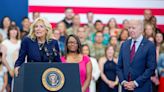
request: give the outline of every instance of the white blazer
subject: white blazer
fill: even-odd
[[[95,58],[91,57],[90,58],[92,65],[92,77],[89,88],[90,91],[88,92],[96,92],[96,82],[100,76],[100,71],[97,60]]]

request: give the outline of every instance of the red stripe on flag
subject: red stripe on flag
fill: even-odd
[[[89,7],[71,7],[73,8],[75,13],[86,13],[90,11],[96,14],[126,14],[130,15],[128,14],[133,15],[143,15],[144,9],[142,8],[105,8]],[[29,12],[38,12],[53,13],[64,13],[64,11],[66,7],[61,7],[63,6],[59,7],[53,6],[54,7],[46,6],[29,6]],[[164,9],[150,9],[152,10],[154,15],[164,15]]]
[[[158,28],[162,31],[160,32],[164,33],[164,25],[158,25]]]

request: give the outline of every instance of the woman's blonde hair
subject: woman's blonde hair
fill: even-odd
[[[146,38],[148,38],[147,33],[146,35],[146,30],[147,26],[151,26],[151,27],[153,31],[151,36],[155,37],[155,33],[156,35],[155,30],[156,30],[155,26],[151,23],[145,23],[144,28],[144,33],[143,33]]]
[[[44,25],[46,30],[47,30],[46,39],[47,43],[49,41],[51,41],[52,37],[52,27],[48,20],[47,20],[44,18],[40,17],[38,18],[31,24],[30,28],[30,32],[28,36],[30,38],[34,41],[36,40],[36,37],[34,33],[34,28],[36,24],[38,21],[42,21]]]

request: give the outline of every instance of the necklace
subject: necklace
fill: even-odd
[[[38,43],[39,47],[39,50],[42,50],[44,46],[45,43]]]

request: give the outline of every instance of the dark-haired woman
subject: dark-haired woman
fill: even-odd
[[[91,80],[92,72],[92,67],[89,57],[82,54],[81,49],[81,45],[80,41],[78,37],[74,35],[69,35],[66,40],[65,50],[66,52],[65,56],[62,57],[61,60],[63,63],[78,63],[79,65],[80,75],[80,79],[82,87],[82,92],[89,92],[89,85]]]

